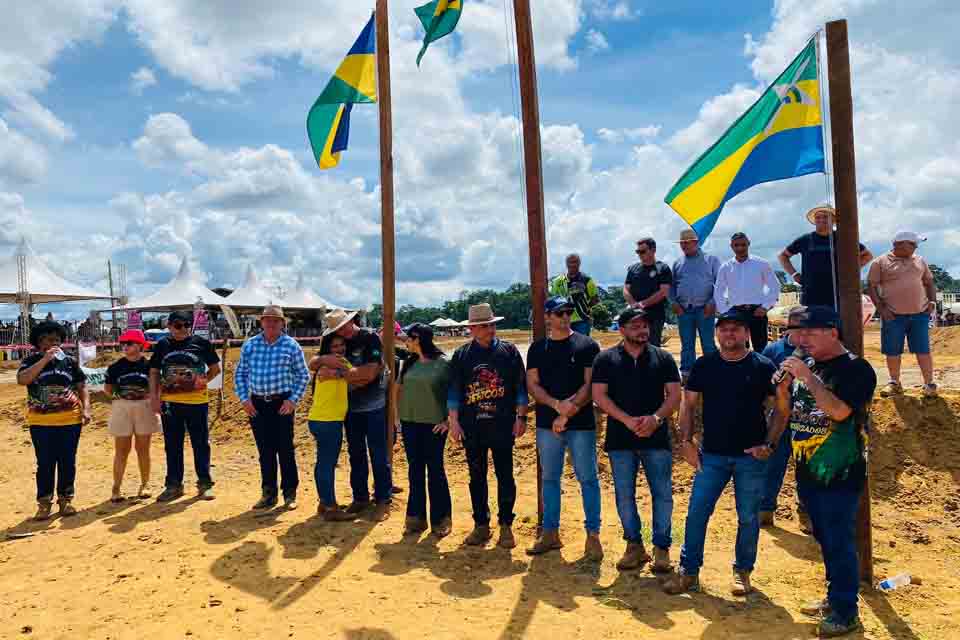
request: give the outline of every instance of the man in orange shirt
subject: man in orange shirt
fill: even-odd
[[[916,356],[923,378],[924,384],[923,391],[925,396],[936,396],[937,387],[933,380],[933,365],[929,339],[930,314],[936,309],[936,290],[932,274],[925,260],[920,256],[915,254],[918,244],[927,239],[911,231],[899,231],[893,239],[893,249],[873,262],[868,274],[869,294],[882,320],[881,337],[881,349],[886,358],[890,380],[881,392],[884,397],[900,394],[903,390],[900,380],[901,360],[905,339]]]

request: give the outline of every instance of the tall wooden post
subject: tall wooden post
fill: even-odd
[[[528,218],[529,259],[531,284],[531,298],[533,317],[533,340],[545,338],[546,333],[544,306],[546,298],[547,276],[547,257],[545,229],[543,179],[538,96],[531,14],[529,0],[514,0],[522,115],[526,194]],[[538,525],[542,525],[543,507],[540,458],[537,454]]]
[[[837,242],[839,309],[843,331],[844,342],[848,350],[858,355],[863,356],[863,328],[859,252],[859,231],[853,120],[853,107],[847,26],[846,19],[827,23],[826,31],[835,199],[837,215]],[[873,584],[872,534],[870,506],[870,487],[868,474],[857,516],[857,546],[860,563],[861,580]]]
[[[395,375],[395,337],[394,333],[395,311],[395,239],[391,84],[390,80],[388,0],[377,0],[375,13],[380,146],[381,225],[382,251],[383,328],[382,333],[385,364],[392,373],[388,381],[387,395],[388,405],[385,412],[388,452],[388,459],[392,460],[395,432],[392,414],[394,409],[389,403],[392,393]]]

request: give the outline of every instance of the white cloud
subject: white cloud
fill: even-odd
[[[587,5],[591,16],[599,20],[604,20],[625,21],[634,19],[640,15],[640,12],[632,9],[628,0],[588,0]]]
[[[617,129],[601,128],[597,130],[597,134],[600,139],[609,143],[621,143],[626,141],[633,142],[652,139],[657,137],[661,130],[661,126],[657,125],[650,125],[645,127]]]
[[[147,67],[142,67],[131,74],[130,80],[131,92],[135,95],[141,95],[146,88],[157,84],[157,80],[153,71]]]
[[[47,165],[47,156],[45,151],[31,140],[9,127],[4,120],[0,117],[0,189],[4,186],[17,186],[37,181],[45,174]]]
[[[595,52],[606,51],[610,49],[610,45],[603,33],[594,29],[589,29],[586,35],[586,38],[588,50]]]

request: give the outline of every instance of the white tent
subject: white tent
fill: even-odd
[[[450,322],[445,318],[439,317],[431,322],[430,326],[442,328],[448,326],[446,323]]]
[[[226,305],[238,308],[249,307],[261,309],[267,305],[272,304],[287,306],[280,296],[264,288],[257,277],[252,265],[248,265],[244,284],[226,297]]]
[[[112,309],[117,311],[136,310],[145,310],[168,311],[173,309],[193,307],[199,299],[205,305],[217,305],[221,304],[230,305],[230,301],[207,288],[190,266],[188,257],[184,257],[178,272],[174,279],[154,293],[143,298],[133,300],[125,306]]]
[[[70,282],[53,272],[33,251],[24,237],[12,255],[0,262],[0,303],[11,303],[24,302],[31,304],[98,299],[110,299],[109,295]],[[21,289],[19,270],[23,263],[24,289],[28,296],[28,300],[21,300],[18,294]]]
[[[298,278],[296,286],[284,299],[284,308],[297,309],[306,309],[331,310],[339,308],[338,306],[330,303],[307,287],[304,280],[302,272]]]

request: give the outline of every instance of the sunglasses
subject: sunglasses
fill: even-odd
[[[557,311],[551,312],[551,316],[552,315],[560,317],[567,316],[572,316],[573,312],[571,309],[562,309]]]
[[[169,326],[175,329],[180,330],[188,328],[189,325],[183,322],[174,322],[169,324]]]

